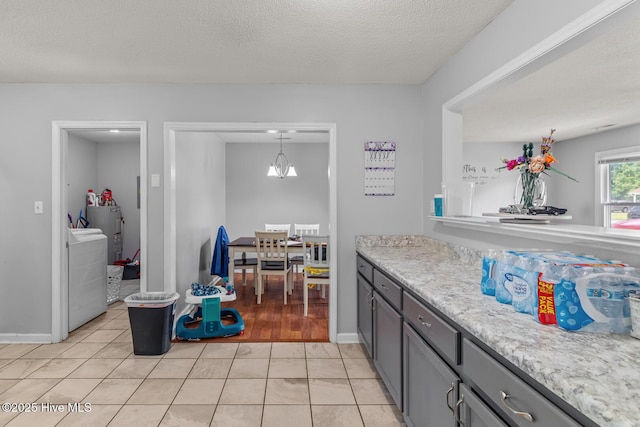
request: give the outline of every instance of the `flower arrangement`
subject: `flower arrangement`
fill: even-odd
[[[523,208],[532,208],[535,204],[534,200],[536,197],[536,188],[540,186],[539,175],[543,173],[546,174],[548,170],[558,173],[574,181],[579,181],[551,166],[558,161],[551,153],[551,148],[555,141],[553,137],[555,129],[551,129],[549,137],[542,137],[539,155],[533,155],[533,143],[524,144],[522,148],[523,154],[515,159],[501,159],[505,165],[496,169],[499,170],[506,169],[510,171],[516,169],[521,173],[520,178],[522,188],[522,192],[520,202]]]

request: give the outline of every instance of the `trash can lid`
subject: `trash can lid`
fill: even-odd
[[[142,292],[129,295],[124,300],[128,307],[155,307],[166,306],[179,299],[180,295],[175,292]]]

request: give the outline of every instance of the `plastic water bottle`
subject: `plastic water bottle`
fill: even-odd
[[[443,195],[441,194],[435,194],[434,197],[433,201],[434,207],[434,215],[439,217],[443,216]]]
[[[505,304],[512,304],[513,298],[512,290],[513,288],[513,272],[518,256],[510,252],[504,252],[502,256],[502,261],[497,263],[496,274],[496,291],[495,295],[498,302]]]
[[[489,249],[487,254],[483,257],[482,266],[481,291],[484,295],[495,296],[496,288],[496,272],[497,264],[502,258],[502,253],[494,249]]]
[[[97,199],[96,195],[93,191],[92,189],[88,189],[87,198],[87,206],[97,206]]]

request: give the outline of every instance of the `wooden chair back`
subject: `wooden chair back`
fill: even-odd
[[[288,232],[284,231],[255,231],[255,238],[256,250],[258,257],[258,268],[261,269],[261,262],[276,262],[281,261],[285,263],[288,259],[288,245],[287,247]]]
[[[286,231],[287,233],[287,238],[290,233],[291,225],[292,224],[265,224],[265,231]]]
[[[319,235],[319,224],[294,224],[294,235],[298,236],[311,235]]]
[[[324,269],[328,269],[330,264],[330,257],[329,236],[321,236],[303,235],[304,263],[305,268],[308,267]]]

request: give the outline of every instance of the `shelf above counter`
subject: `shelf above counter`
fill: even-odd
[[[571,224],[567,224],[565,220],[560,220],[556,217],[549,216],[549,223],[508,223],[500,222],[500,217],[485,216],[481,217],[445,217],[429,216],[430,220],[439,222],[446,226],[455,227],[511,236],[516,234],[523,237],[560,243],[576,243],[631,252],[640,254],[640,231]]]

